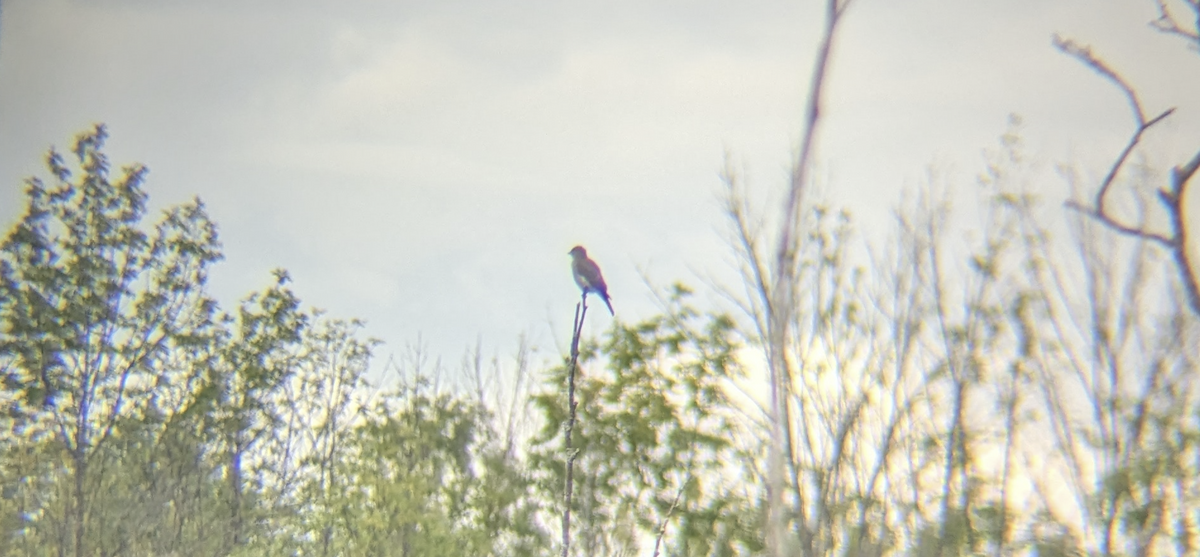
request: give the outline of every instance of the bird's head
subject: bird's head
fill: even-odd
[[[578,245],[570,250],[569,255],[576,257],[586,257],[586,251],[584,247]]]

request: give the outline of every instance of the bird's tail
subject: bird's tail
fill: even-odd
[[[606,293],[602,298],[606,305],[608,310],[610,311],[610,315],[616,316],[612,306],[610,300],[610,298]]]

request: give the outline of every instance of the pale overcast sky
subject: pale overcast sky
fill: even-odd
[[[760,192],[783,185],[798,133],[823,0],[550,2],[482,1],[3,0],[0,22],[0,221],[7,227],[20,213],[24,177],[45,174],[41,157],[50,144],[62,148],[94,122],[108,123],[114,163],[143,162],[151,169],[146,187],[156,208],[200,196],[220,228],[227,258],[214,269],[213,286],[225,305],[269,283],[269,269],[288,268],[302,299],[337,316],[365,318],[369,333],[388,342],[381,356],[423,337],[431,350],[456,365],[464,348],[482,336],[486,352],[506,355],[523,331],[550,356],[565,342],[578,292],[569,274],[567,250],[582,243],[603,268],[619,318],[631,322],[657,311],[640,272],[661,283],[728,274],[717,178],[726,151],[733,153]],[[1028,149],[1048,162],[1081,160],[1098,174],[1133,130],[1127,105],[1115,88],[1050,46],[1053,32],[1091,44],[1141,90],[1148,112],[1178,105],[1177,114],[1150,135],[1160,164],[1177,164],[1200,148],[1200,55],[1146,25],[1156,15],[1152,0],[855,0],[836,48],[818,164],[830,196],[856,214],[866,234],[886,228],[889,211],[937,163],[968,196],[984,149],[994,146],[1011,112],[1024,116]],[[608,326],[604,311],[591,314],[593,333]]]

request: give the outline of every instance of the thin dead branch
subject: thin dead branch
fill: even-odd
[[[586,301],[588,290],[584,289],[579,303],[576,307],[568,373],[568,409],[569,415],[565,430],[564,446],[566,453],[566,473],[564,493],[564,510],[562,520],[562,557],[568,557],[570,549],[570,531],[571,509],[573,494],[573,481],[574,463],[579,453],[572,445],[572,435],[576,421],[577,402],[575,398],[576,380],[578,366],[579,348],[583,325],[587,309]]]
[[[684,492],[691,480],[690,471],[688,477],[680,485],[670,506],[664,516],[661,522],[656,539],[653,553],[653,557],[657,557],[661,554],[660,552],[669,522],[678,506]]]
[[[1111,81],[1122,90],[1133,109],[1139,128],[1143,129],[1162,119],[1163,115],[1153,120],[1155,121],[1148,124],[1143,110],[1136,93],[1130,85],[1101,59],[1094,54],[1089,46],[1079,44],[1071,39],[1065,39],[1055,34],[1053,38],[1053,45],[1064,53],[1076,58],[1095,71]]]
[[[790,408],[787,395],[792,384],[793,373],[787,357],[787,347],[791,314],[795,305],[794,294],[795,268],[803,193],[807,183],[820,118],[825,79],[839,22],[853,1],[849,0],[826,0],[825,24],[812,71],[805,112],[806,117],[798,157],[794,166],[780,225],[780,233],[775,251],[776,261],[766,315],[768,323],[768,357],[770,372],[771,441],[768,458],[768,517],[766,533],[767,554],[777,557],[792,553],[786,540],[788,516],[803,516],[803,507],[789,508],[784,491],[785,459],[790,461],[782,450],[790,440]],[[802,554],[812,553],[811,538],[806,524],[798,524],[793,530],[800,534],[799,549]]]
[[[1149,230],[1143,225],[1128,225],[1117,220],[1106,210],[1105,199],[1120,171],[1146,131],[1172,114],[1176,108],[1169,109],[1148,120],[1137,94],[1131,85],[1088,47],[1056,35],[1053,39],[1054,46],[1064,53],[1075,58],[1117,86],[1126,95],[1138,126],[1122,151],[1117,157],[1100,185],[1090,207],[1074,201],[1066,202],[1067,207],[1095,219],[1105,226],[1119,233],[1158,244],[1171,252],[1188,297],[1189,306],[1196,315],[1200,317],[1200,283],[1187,251],[1187,225],[1182,202],[1187,186],[1200,164],[1200,152],[1186,164],[1173,169],[1170,189],[1159,189],[1158,194],[1169,215],[1170,232],[1166,234]],[[1186,0],[1200,15],[1200,0]],[[1173,22],[1164,4],[1160,1],[1160,13]]]
[[[1200,51],[1200,0],[1184,0],[1184,4],[1188,6],[1195,14],[1194,29],[1186,29],[1167,6],[1165,0],[1156,0],[1159,17],[1150,22],[1151,27],[1164,33],[1182,37],[1194,43],[1192,47]]]

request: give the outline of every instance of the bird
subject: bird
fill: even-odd
[[[605,303],[611,314],[615,316],[607,290],[607,286],[598,265],[588,257],[585,248],[581,246],[576,246],[568,252],[572,257],[572,270],[574,279],[577,285],[582,289],[585,296],[589,292],[593,292],[599,295]]]

